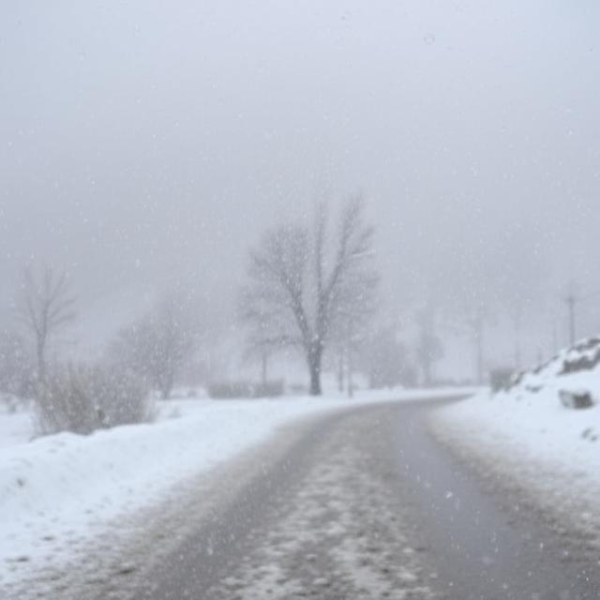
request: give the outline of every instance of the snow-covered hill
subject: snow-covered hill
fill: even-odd
[[[542,401],[552,402],[557,399],[569,394],[580,395],[588,393],[594,405],[600,402],[600,338],[596,337],[583,340],[571,348],[564,349],[548,362],[533,370],[524,372],[516,377],[513,384],[504,392],[497,395],[499,400],[512,398],[516,400],[529,399],[534,403],[536,397],[540,397]]]

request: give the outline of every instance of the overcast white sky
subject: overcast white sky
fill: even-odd
[[[268,224],[309,212],[315,197],[327,190],[340,197],[361,188],[369,198],[369,211],[376,228],[385,302],[399,307],[469,289],[498,299],[529,298],[542,307],[535,310],[536,335],[548,334],[550,315],[561,309],[556,298],[570,279],[578,282],[584,294],[600,291],[600,4],[594,0],[528,0],[246,1],[208,0],[97,2],[25,0],[0,4],[0,282],[0,302],[9,302],[19,269],[30,259],[70,269],[84,308],[98,312],[101,299],[178,280],[199,282],[217,305],[230,304],[244,270],[247,251]],[[582,334],[600,326],[597,312],[588,305],[582,312]]]

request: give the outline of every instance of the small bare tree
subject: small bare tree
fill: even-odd
[[[110,359],[124,365],[147,380],[165,399],[169,397],[177,377],[184,365],[192,356],[196,347],[195,323],[187,301],[182,301],[173,295],[168,295],[163,298],[152,312],[122,330],[110,350]]]
[[[375,294],[371,292],[377,287],[378,277],[374,271],[362,269],[358,269],[347,277],[339,294],[339,305],[333,316],[332,334],[330,343],[334,348],[337,357],[337,370],[338,386],[340,391],[346,389],[348,396],[352,397],[354,392],[353,375],[360,357],[362,347],[367,344],[372,319],[376,311]]]
[[[243,295],[247,320],[255,331],[262,331],[261,344],[267,342],[272,347],[296,346],[302,350],[309,370],[311,395],[321,395],[321,376],[324,352],[329,342],[340,328],[347,325],[349,320],[358,320],[370,309],[377,279],[371,264],[373,256],[373,229],[364,223],[364,203],[360,197],[354,197],[345,203],[340,215],[337,233],[331,231],[325,204],[318,205],[312,226],[298,224],[278,227],[267,232],[258,248],[251,255],[249,274],[250,282]]]
[[[277,310],[264,290],[250,286],[243,289],[240,295],[239,310],[239,316],[241,321],[247,328],[245,359],[260,362],[261,374],[261,382],[263,386],[267,385],[269,373],[269,363],[271,359],[281,348],[291,344],[294,335],[287,331],[286,315],[284,311]]]
[[[267,386],[269,375],[269,363],[271,358],[277,349],[277,344],[268,336],[268,332],[261,329],[259,324],[250,334],[247,338],[246,343],[246,352],[244,358],[253,362],[258,361],[260,364],[260,369],[261,375],[260,379],[262,386]],[[251,317],[244,314],[243,319],[251,322]]]
[[[484,385],[486,378],[486,361],[485,344],[486,330],[491,318],[491,314],[489,306],[480,301],[478,297],[474,295],[474,300],[470,303],[466,303],[459,309],[455,323],[458,332],[465,335],[469,343],[472,344],[474,356],[474,367],[475,381],[477,385]]]
[[[421,384],[425,387],[430,386],[433,382],[433,370],[436,363],[443,358],[444,354],[443,346],[440,338],[436,332],[436,326],[435,313],[433,307],[428,305],[417,312],[416,321],[418,330],[415,345],[415,354],[418,365],[421,371]]]
[[[371,333],[363,346],[359,358],[359,366],[361,371],[367,375],[371,389],[391,388],[400,385],[412,387],[416,384],[416,370],[411,360],[410,354],[407,348],[398,338],[396,326],[391,323],[381,325]]]
[[[49,267],[44,267],[37,277],[31,268],[25,268],[17,306],[20,317],[26,331],[32,340],[35,349],[36,369],[35,377],[39,385],[43,386],[46,378],[47,368],[47,356],[48,344],[55,336],[75,319],[76,314],[74,309],[75,299],[71,293],[69,281],[65,272],[57,274]]]

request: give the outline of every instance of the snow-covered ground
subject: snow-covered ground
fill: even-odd
[[[600,340],[587,340],[572,349],[563,351],[550,362],[535,370],[523,374],[510,389],[494,394],[488,391],[482,392],[465,401],[437,411],[431,423],[436,435],[467,455],[480,460],[491,470],[496,470],[534,494],[538,503],[546,508],[574,521],[600,538],[600,512],[596,509],[600,492],[600,385]],[[560,393],[588,394],[595,404],[589,408],[575,409],[565,406]]]
[[[159,420],[152,424],[121,427],[84,436],[66,433],[32,440],[33,430],[28,413],[0,413],[0,574],[0,587],[27,577],[32,571],[62,561],[66,564],[73,541],[92,539],[125,515],[157,502],[177,484],[234,458],[250,446],[264,440],[278,428],[295,420],[363,404],[387,400],[401,401],[470,392],[467,390],[440,390],[431,391],[388,391],[359,395],[353,401],[342,397],[312,398],[295,398],[243,401],[178,400],[161,405]]]

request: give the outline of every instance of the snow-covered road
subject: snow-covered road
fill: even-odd
[[[183,481],[158,503],[121,519],[121,530],[107,529],[65,568],[48,568],[43,576],[6,596],[11,600],[44,597],[60,600],[177,600],[188,598],[212,600],[280,598],[371,599],[520,600],[589,600],[598,598],[597,557],[587,538],[549,514],[544,514],[501,475],[485,473],[453,455],[428,432],[428,421],[438,408],[439,399],[429,402],[370,404],[313,415],[312,419],[292,420],[268,438],[215,469]]]
[[[118,428],[85,437],[68,434],[57,435],[28,442],[27,425],[23,414],[1,416],[0,425],[7,441],[0,453],[0,594],[4,599],[9,594],[22,600],[26,590],[38,590],[50,585],[63,585],[62,580],[73,564],[92,554],[111,556],[113,547],[126,547],[151,520],[158,520],[157,511],[188,486],[205,485],[205,476],[213,471],[222,471],[230,460],[239,458],[287,424],[389,399],[400,401],[417,396],[426,397],[432,392],[388,392],[360,397],[351,402],[344,398],[315,399],[301,398],[268,401],[182,402],[171,404],[163,413],[166,419],[153,424]],[[205,497],[213,493],[212,487],[207,484]],[[99,568],[95,568],[91,578],[98,576]],[[449,392],[441,390],[436,394],[441,395]]]

